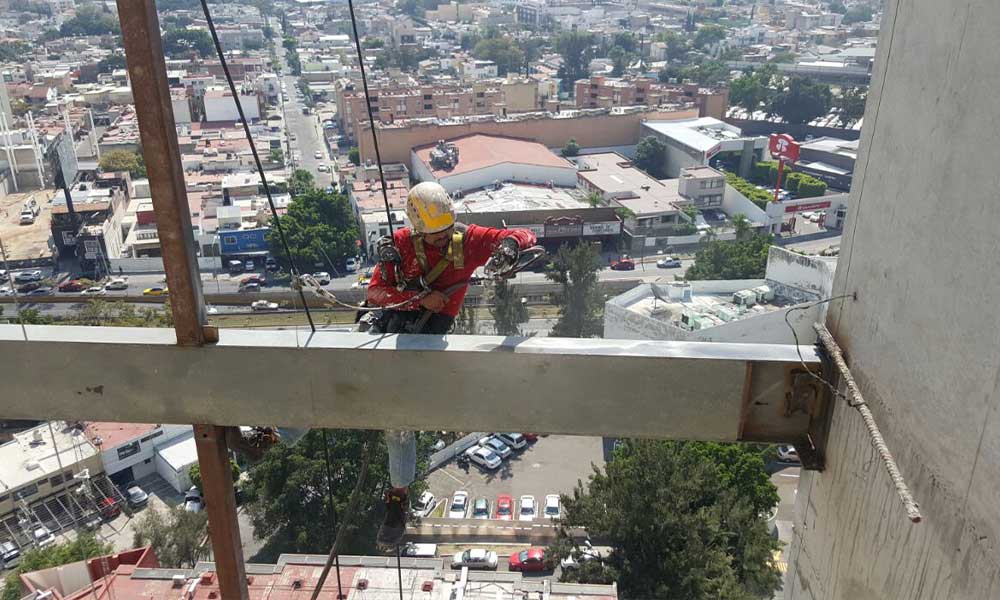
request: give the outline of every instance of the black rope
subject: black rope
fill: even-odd
[[[335,540],[338,527],[337,522],[337,515],[334,502],[333,491],[333,481],[331,464],[329,452],[328,430],[324,427],[322,431],[323,437],[323,445],[327,484],[327,495],[328,499],[331,523],[331,529]],[[335,567],[337,579],[338,600],[346,597],[342,591],[342,586],[340,566],[338,553],[335,557]]]
[[[269,206],[272,213],[275,228],[278,234],[285,253],[288,258],[292,274],[295,278],[301,274],[296,265],[280,222],[262,164],[245,115],[239,99],[239,95],[232,77],[208,7],[207,0],[201,0],[204,14],[222,67],[244,129],[245,135],[249,143],[259,176],[264,187]],[[300,287],[299,292],[312,333],[317,331],[303,291]]]
[[[378,170],[381,184],[384,203],[387,215],[389,235],[390,239],[394,239],[392,213],[387,194],[387,190],[374,118],[369,96],[369,90],[360,39],[358,31],[353,0],[348,0],[349,9],[357,55],[361,73],[366,108],[369,120]]]
[[[397,569],[398,585],[399,599],[403,600],[403,588],[401,568],[400,546],[397,542],[396,547]]]

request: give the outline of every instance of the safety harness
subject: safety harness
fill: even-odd
[[[450,263],[456,269],[464,269],[463,234],[459,231],[455,231],[452,236],[451,242],[448,247],[446,254],[430,270],[428,263],[422,236],[410,233],[410,237],[416,257],[423,273],[422,280],[423,286],[430,286],[448,267]]]

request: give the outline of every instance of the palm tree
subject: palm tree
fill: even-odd
[[[737,213],[732,219],[733,225],[735,229],[736,239],[739,240],[745,239],[749,233],[751,224],[745,214],[741,213]]]

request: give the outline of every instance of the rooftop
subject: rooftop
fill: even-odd
[[[53,422],[51,433],[47,423],[38,426],[16,434],[12,440],[0,446],[0,494],[20,487],[83,461],[98,454],[97,448],[88,441],[82,430],[70,427],[65,422]]]
[[[431,167],[431,153],[438,144],[433,143],[415,147],[413,151],[420,160],[427,165],[435,177],[448,177],[506,163],[548,167],[574,168],[571,162],[556,155],[540,143],[525,139],[481,134],[471,134],[449,140],[458,150],[458,160],[454,167],[449,170]]]
[[[497,189],[485,189],[465,194],[463,198],[454,200],[456,213],[460,215],[464,212],[483,213],[522,211],[545,209],[569,210],[591,208],[588,203],[580,200],[567,189],[523,184],[504,183]]]
[[[125,423],[107,422],[86,422],[84,430],[87,438],[95,444],[104,448],[113,448],[121,444],[138,438],[158,428],[158,424]]]
[[[795,302],[777,295],[761,281],[758,286],[749,286],[747,282],[734,283],[735,291],[698,293],[689,284],[673,283],[662,286],[658,284],[649,284],[649,294],[623,305],[629,310],[640,315],[672,324],[683,329],[692,330],[701,330],[778,310]],[[743,289],[754,290],[754,305],[748,306],[734,302],[734,294],[740,293]],[[768,294],[773,295],[771,299],[763,298]],[[683,293],[685,289],[692,290],[687,294]],[[677,298],[672,297],[679,294]]]
[[[674,203],[683,200],[678,190],[678,180],[658,180],[651,177],[636,167],[626,158],[616,153],[601,153],[582,156],[576,161],[581,166],[577,176],[603,192],[605,196],[628,208],[638,215],[678,210]]]
[[[648,121],[643,124],[653,130],[699,151],[708,151],[723,141],[734,141],[744,137],[740,129],[714,118],[706,117],[696,119],[667,121]]]
[[[847,140],[831,137],[820,137],[801,144],[801,148],[843,155],[855,159],[857,158],[859,144],[859,140]]]

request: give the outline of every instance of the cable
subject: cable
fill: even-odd
[[[391,209],[387,194],[387,190],[378,140],[369,94],[369,90],[358,29],[353,0],[348,0],[348,4],[356,49],[361,74],[366,107],[369,120],[378,170],[382,189],[382,193],[388,221],[389,238],[394,240],[393,222]]]
[[[332,487],[333,479],[329,452],[328,429],[322,428],[324,457],[327,482],[327,494],[331,519],[331,526],[334,532],[334,539],[336,539],[336,533],[338,529],[336,512]],[[339,552],[335,557],[335,566],[337,578],[338,599],[344,597],[342,590],[342,584],[339,557]]]
[[[284,252],[288,258],[293,277],[300,274],[291,252],[284,232],[279,219],[274,202],[256,146],[249,128],[248,122],[239,99],[239,95],[232,77],[208,7],[207,0],[201,0],[203,11],[226,79],[234,100],[247,139],[253,156],[260,179],[264,187],[269,206],[272,213],[275,228],[279,236]],[[300,288],[299,294],[304,306],[306,315],[312,332],[315,333],[316,329],[304,293]]]
[[[827,298],[806,304],[793,307],[787,310],[784,315],[784,321],[789,328],[793,336],[796,350],[799,360],[804,370],[812,377],[826,386],[836,397],[848,400],[847,396],[829,381],[816,373],[806,365],[800,349],[800,342],[797,333],[789,320],[789,315],[795,311],[804,311],[816,306],[840,299],[849,298],[856,299],[856,293],[844,294]]]

